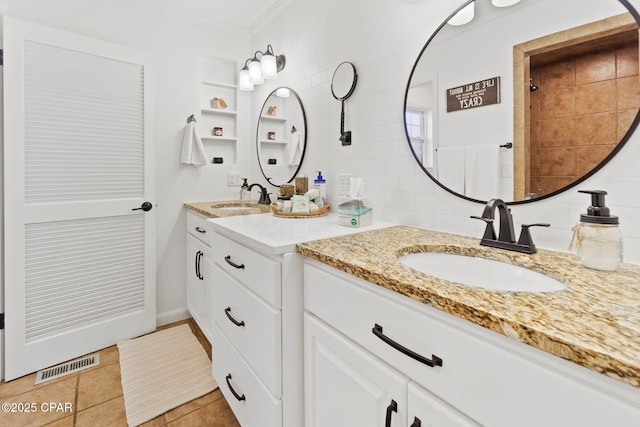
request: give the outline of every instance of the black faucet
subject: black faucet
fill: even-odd
[[[246,184],[247,180],[243,178],[244,182],[241,188],[250,192],[253,187],[256,186],[260,189],[261,193],[260,197],[258,201],[258,204],[270,205],[271,201],[269,195],[266,188],[258,183],[256,183],[249,185]]]
[[[480,245],[493,247],[525,253],[531,254],[536,253],[536,248],[531,238],[529,228],[535,226],[549,227],[550,224],[537,223],[535,224],[523,224],[520,237],[516,243],[513,223],[513,219],[510,210],[504,201],[500,199],[491,199],[486,205],[481,217],[473,216],[470,218],[479,219],[485,222],[486,226],[484,234],[481,240]],[[493,224],[496,208],[500,216],[499,231],[497,239]]]

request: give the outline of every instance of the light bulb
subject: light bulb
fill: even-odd
[[[262,74],[261,66],[259,61],[254,59],[249,62],[248,67],[249,74],[251,82],[253,85],[265,83]]]
[[[240,71],[239,76],[239,82],[238,86],[239,90],[248,91],[250,91],[254,89],[254,85],[251,81],[248,68],[246,67],[245,67]]]

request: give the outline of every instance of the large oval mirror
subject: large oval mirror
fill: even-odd
[[[442,188],[465,199],[483,203],[496,196],[511,203],[522,203],[546,198],[564,191],[589,177],[617,154],[639,124],[640,88],[638,56],[638,14],[625,0],[522,0],[508,7],[496,7],[491,0],[477,0],[467,2],[435,31],[422,50],[411,72],[405,96],[405,131],[413,154],[423,170]],[[451,25],[451,18],[459,18],[463,13],[473,18],[463,25]]]
[[[301,167],[306,149],[307,131],[306,114],[302,103],[297,93],[292,89],[285,87],[280,87],[273,91],[264,102],[258,121],[256,137],[256,146],[259,165],[264,177],[271,185],[278,186],[293,181]]]

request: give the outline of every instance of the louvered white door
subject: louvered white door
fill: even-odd
[[[10,380],[155,329],[155,210],[133,210],[154,199],[150,141],[152,94],[150,60],[145,54],[114,44],[10,18],[4,18],[4,79],[5,315],[5,379]]]

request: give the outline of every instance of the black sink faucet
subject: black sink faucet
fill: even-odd
[[[247,191],[251,191],[251,189],[255,186],[257,186],[260,190],[261,194],[259,199],[258,204],[270,205],[271,201],[269,195],[266,188],[258,183],[253,183],[255,184],[248,185],[246,189]]]
[[[523,224],[520,237],[516,243],[513,223],[513,219],[509,208],[503,200],[499,199],[491,199],[486,205],[481,217],[473,216],[470,218],[479,219],[485,222],[486,226],[484,234],[481,240],[480,245],[488,246],[531,254],[536,253],[536,248],[531,238],[529,228],[533,226],[539,226],[548,227],[551,225],[539,223],[533,224]],[[498,236],[496,239],[496,234],[493,225],[496,209],[498,210],[500,218]]]

